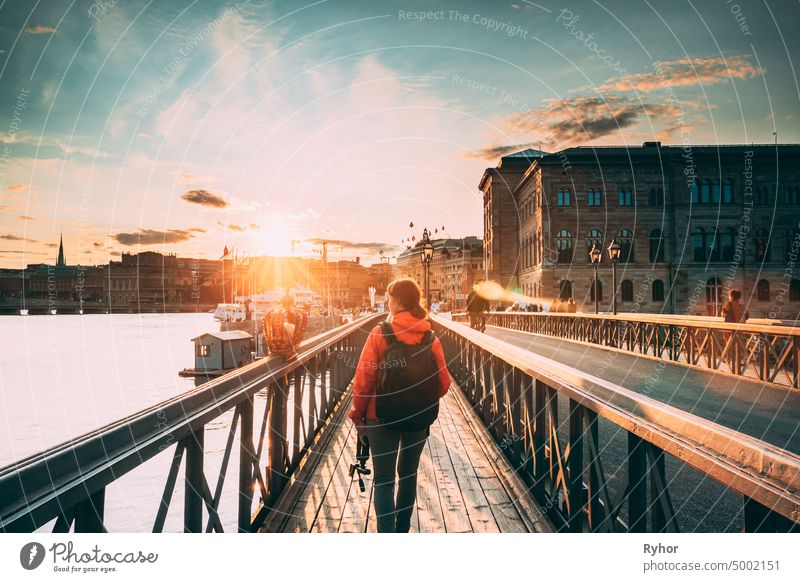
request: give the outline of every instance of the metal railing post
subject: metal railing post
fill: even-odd
[[[240,405],[240,428],[238,506],[238,532],[249,532],[252,508],[253,488],[253,473],[255,460],[255,453],[253,445],[253,421],[254,411],[253,396],[250,396]]]
[[[204,425],[193,431],[186,439],[185,493],[184,498],[184,533],[202,533],[203,505],[204,501],[203,490],[204,475],[203,471],[204,457]]]

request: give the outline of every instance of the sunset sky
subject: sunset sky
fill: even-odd
[[[68,264],[100,264],[125,251],[153,250],[218,259],[225,244],[250,254],[290,254],[292,239],[334,239],[344,241],[331,252],[372,261],[380,250],[396,255],[402,239],[427,227],[445,227],[450,236],[482,235],[481,204],[477,184],[484,168],[496,164],[499,155],[528,147],[552,151],[575,145],[663,143],[772,143],[776,127],[780,143],[800,143],[800,90],[794,64],[800,53],[795,2],[641,2],[509,2],[332,0],[311,2],[281,0],[245,2],[104,0],[70,2],[14,0],[0,3],[0,268],[55,260],[59,233],[63,230]],[[297,243],[298,254],[311,255],[310,243]]]

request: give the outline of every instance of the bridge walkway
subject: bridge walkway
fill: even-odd
[[[457,387],[453,385],[447,396],[441,400],[439,418],[433,425],[421,459],[418,477],[417,503],[412,519],[412,532],[433,533],[456,532],[545,532],[552,531],[523,482],[510,466],[500,448],[489,436]],[[356,431],[346,416],[353,396],[347,395],[343,400],[266,520],[260,532],[376,532],[376,523],[372,498],[372,477],[365,476],[366,492],[361,492],[356,478],[351,479],[348,473],[349,465],[355,461]]]

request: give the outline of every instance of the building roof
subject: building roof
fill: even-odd
[[[224,341],[243,339],[252,339],[252,335],[246,332],[239,330],[232,330],[234,331],[220,332],[207,332],[189,340],[194,341],[206,336],[211,336]]]

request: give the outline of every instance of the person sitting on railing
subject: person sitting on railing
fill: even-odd
[[[570,313],[576,313],[577,311],[577,305],[574,299],[573,298],[569,298],[569,299],[566,306],[566,311]]]
[[[302,341],[304,336],[307,323],[306,314],[295,308],[293,298],[287,294],[281,300],[279,306],[267,313],[264,320],[264,330],[265,340],[269,349],[270,355],[280,355],[287,359],[295,358],[297,354],[296,350]]]
[[[474,284],[472,291],[469,294],[466,301],[466,309],[469,315],[471,329],[478,329],[484,332],[486,325],[486,317],[485,313],[489,310],[489,301],[479,294],[477,290],[482,280],[477,280]]]
[[[722,307],[720,311],[720,315],[726,323],[745,323],[749,318],[749,314],[740,300],[741,298],[741,292],[737,289],[731,289],[729,292],[729,299]]]
[[[450,379],[441,342],[433,333],[426,311],[419,303],[421,294],[417,283],[410,279],[400,279],[389,284],[387,291],[391,322],[375,326],[368,337],[356,369],[353,392],[353,407],[348,416],[355,423],[360,439],[366,436],[372,452],[374,475],[374,502],[378,532],[408,533],[416,496],[418,465],[429,431],[438,413],[438,400],[448,392]],[[400,476],[395,500],[395,479]]]

